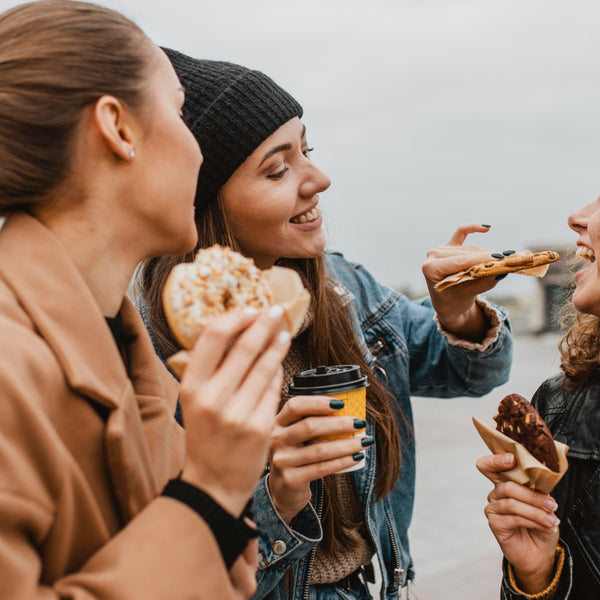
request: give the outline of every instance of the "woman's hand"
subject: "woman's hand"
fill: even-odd
[[[258,316],[242,312],[228,313],[208,325],[198,340],[181,383],[180,400],[186,431],[186,460],[181,477],[202,489],[236,517],[241,514],[265,468],[271,432],[280,398],[282,375],[281,363],[289,348],[289,335],[279,333],[282,327],[282,309],[277,306]]]
[[[288,523],[309,503],[311,497],[310,482],[356,464],[357,460],[361,460],[363,451],[374,442],[372,437],[359,437],[321,441],[316,441],[315,438],[326,435],[351,434],[365,427],[364,421],[355,419],[349,416],[331,416],[339,407],[333,408],[329,405],[333,398],[321,396],[297,396],[289,399],[277,416],[276,423],[272,434],[270,463],[271,467],[268,482],[273,501],[281,517]]]
[[[473,341],[480,341],[489,328],[489,323],[475,302],[477,296],[493,288],[498,281],[492,277],[462,283],[438,292],[433,285],[446,276],[468,268],[474,265],[491,259],[491,251],[477,247],[463,245],[468,235],[477,232],[484,233],[488,231],[489,227],[477,224],[464,224],[457,229],[447,244],[429,251],[422,268],[427,284],[432,304],[443,327],[461,338]]]
[[[510,454],[484,456],[477,461],[477,469],[494,484],[494,488],[488,496],[488,504],[484,511],[491,529],[498,542],[505,557],[512,566],[520,588],[525,592],[531,594],[539,593],[548,587],[553,577],[556,545],[559,537],[558,527],[559,519],[554,515],[557,505],[552,497],[512,482],[501,481],[498,474],[514,466],[514,457]]]

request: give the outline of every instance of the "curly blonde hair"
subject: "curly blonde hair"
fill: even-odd
[[[561,323],[564,328],[568,328],[566,333],[560,341],[558,347],[561,358],[561,369],[563,373],[563,384],[566,389],[573,390],[579,388],[591,379],[600,378],[600,317],[593,314],[587,314],[579,312],[571,301],[566,304],[561,313]]]

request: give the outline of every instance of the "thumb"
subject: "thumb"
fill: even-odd
[[[504,454],[488,455],[484,456],[478,459],[476,463],[477,469],[485,476],[492,481],[496,481],[498,479],[493,475],[508,470],[515,466],[515,457],[509,453],[502,453]]]

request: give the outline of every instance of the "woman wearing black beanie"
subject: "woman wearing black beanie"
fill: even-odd
[[[373,560],[378,560],[385,598],[406,594],[414,575],[407,536],[414,499],[415,455],[410,396],[480,396],[506,381],[510,366],[512,341],[505,313],[477,296],[495,286],[495,279],[470,282],[438,293],[431,282],[489,258],[491,252],[462,244],[470,232],[487,232],[488,226],[470,224],[459,227],[447,245],[431,251],[422,269],[430,289],[429,299],[414,301],[376,282],[364,267],[347,261],[340,253],[327,252],[319,195],[329,187],[329,178],[309,159],[310,149],[299,103],[263,73],[230,63],[198,60],[169,49],[165,50],[186,90],[184,117],[199,143],[204,157],[196,197],[196,220],[200,247],[223,244],[252,257],[261,269],[280,263],[299,272],[313,299],[307,317],[285,360],[280,412],[273,433],[268,467],[254,494],[254,509],[260,532],[257,598],[283,599],[371,598],[368,581],[372,580]],[[294,374],[317,365],[356,364],[369,379],[366,421],[332,415],[340,404],[325,396],[298,396],[289,400],[288,388]],[[166,324],[161,303],[161,287],[174,264],[193,259],[191,254],[147,260],[139,274],[146,319],[160,354],[167,357],[179,349]],[[365,428],[366,436],[316,442],[318,436],[347,433]],[[363,469],[347,471],[365,459]]]

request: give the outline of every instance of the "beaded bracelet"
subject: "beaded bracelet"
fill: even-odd
[[[527,598],[533,600],[551,600],[557,591],[565,560],[565,549],[558,545],[555,550],[555,570],[553,579],[546,589],[541,592],[534,594],[528,594],[522,591],[517,585],[512,565],[508,562],[508,574],[510,584],[517,593],[521,594]]]

